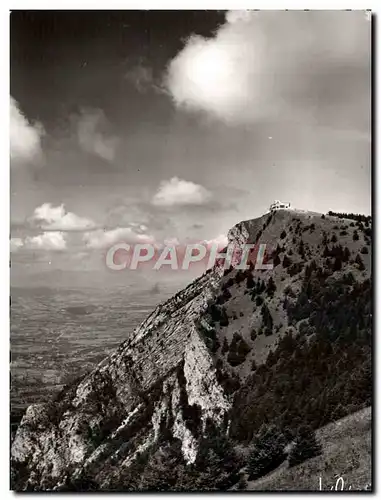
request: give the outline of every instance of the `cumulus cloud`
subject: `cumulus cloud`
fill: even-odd
[[[237,22],[249,22],[252,18],[252,17],[256,15],[258,11],[246,10],[231,10],[233,11],[228,11],[226,14],[226,22],[230,24],[233,24]]]
[[[225,247],[228,243],[228,239],[226,235],[227,234],[221,234],[209,240],[204,240],[204,243],[208,246],[212,246],[216,245],[220,248],[221,248]]]
[[[311,119],[316,121],[347,122],[355,120],[358,113],[368,116],[370,94],[365,100],[359,96],[359,88],[364,90],[364,83],[370,87],[370,24],[365,21],[363,11],[287,11],[280,13],[276,11],[233,11],[227,13],[225,22],[211,39],[195,35],[191,36],[184,47],[169,64],[164,80],[164,84],[176,105],[183,108],[203,111],[228,123],[248,123],[271,118],[282,119],[288,114],[296,119]]]
[[[163,243],[167,246],[179,246],[180,244],[180,242],[178,238],[176,237],[167,237],[169,238],[165,238]]]
[[[50,230],[71,231],[90,229],[95,226],[94,222],[87,218],[81,217],[71,212],[66,211],[64,204],[54,206],[50,203],[45,203],[35,209],[32,217],[32,221],[38,223],[42,229]]]
[[[10,243],[10,252],[12,253],[16,252],[21,248],[22,248],[24,244],[22,238],[14,237],[16,238],[11,238]]]
[[[162,181],[156,193],[153,198],[152,205],[166,207],[186,205],[203,205],[207,203],[211,200],[211,194],[207,189],[200,185],[189,181],[182,180],[177,177],[170,178],[170,180]]]
[[[40,123],[31,123],[21,111],[17,102],[13,97],[10,97],[10,155],[12,160],[30,161],[41,155],[41,139],[44,134],[44,129]]]
[[[114,159],[118,142],[117,138],[106,132],[109,126],[108,122],[102,110],[92,109],[90,110],[83,110],[77,124],[77,132],[78,142],[81,148],[86,152],[97,156],[105,160],[110,162]]]
[[[83,240],[87,248],[92,249],[102,249],[110,247],[116,243],[154,243],[154,238],[150,235],[139,232],[130,227],[120,227],[108,230],[102,230],[100,229],[93,231],[86,232],[83,236]]]
[[[25,238],[23,246],[27,249],[38,250],[43,250],[60,251],[66,249],[66,240],[63,232],[57,231],[49,231],[36,236],[29,236]]]
[[[147,227],[145,224],[135,223],[137,222],[132,222],[128,225],[133,228],[141,232],[143,232],[147,231],[148,228]]]

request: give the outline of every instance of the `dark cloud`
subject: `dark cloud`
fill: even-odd
[[[126,80],[130,82],[139,92],[144,93],[156,87],[153,73],[153,69],[149,67],[142,64],[139,64],[126,72],[125,76]]]
[[[44,135],[45,131],[41,123],[37,122],[31,123],[21,110],[16,100],[12,96],[10,99],[10,147],[11,165],[23,164],[33,162],[41,157],[42,153],[42,149],[41,142]]]

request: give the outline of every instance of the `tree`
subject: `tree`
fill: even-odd
[[[284,239],[285,238],[287,233],[285,232],[287,231],[283,230],[280,236],[280,239]]]
[[[256,306],[258,306],[262,305],[263,301],[263,299],[259,294],[256,298]]]
[[[204,479],[203,484],[198,484],[195,489],[199,491],[204,489],[225,490],[229,489],[229,487],[238,482],[239,478],[238,472],[243,464],[241,459],[236,452],[231,441],[222,433],[211,424],[207,423],[205,435],[201,440],[198,453],[195,464],[195,468],[197,475]]]
[[[304,244],[303,240],[300,240],[299,247],[298,251],[301,257],[303,258],[305,257],[305,253]]]
[[[273,333],[273,327],[271,326],[269,326],[264,329],[264,335],[267,336],[271,336]]]
[[[216,322],[220,321],[221,317],[221,311],[217,304],[211,303],[208,307],[208,312],[210,315],[213,323]]]
[[[248,486],[248,484],[244,476],[241,476],[238,483],[238,490],[246,490],[246,489]]]
[[[223,306],[221,310],[220,326],[222,327],[227,326],[229,325],[229,321],[227,313],[225,308]]]
[[[234,286],[234,280],[231,276],[222,286],[222,288],[230,288],[233,284]]]
[[[364,271],[365,270],[365,266],[363,261],[360,255],[361,254],[357,254],[355,261],[356,265],[357,263],[360,271]]]
[[[100,489],[99,484],[90,477],[89,478],[85,472],[79,478],[75,479],[67,479],[65,483],[61,488],[61,491],[80,492],[84,492],[99,491]]]
[[[321,447],[316,438],[315,433],[309,426],[301,426],[298,431],[295,443],[290,452],[289,457],[289,467],[292,467],[301,463],[308,459],[321,454],[322,450]]]
[[[254,438],[252,442],[253,447],[249,456],[247,468],[249,475],[249,480],[256,479],[264,475],[273,470],[277,467],[285,460],[286,456],[284,451],[286,443],[285,437],[275,425],[269,425],[263,424],[259,431]]]
[[[224,337],[224,339],[221,353],[224,354],[229,351],[229,345],[226,337]]]
[[[261,309],[262,319],[262,326],[264,330],[265,335],[268,336],[272,334],[273,324],[273,319],[269,310],[266,304],[264,303]]]
[[[333,265],[333,269],[334,271],[338,271],[341,270],[342,266],[342,262],[340,257],[336,257]]]
[[[237,284],[241,283],[245,278],[245,274],[242,270],[238,270],[235,276],[235,280]]]
[[[223,276],[225,276],[230,273],[233,269],[233,266],[231,265],[230,264],[229,268],[224,270]]]
[[[235,333],[232,341],[230,345],[229,352],[227,359],[228,363],[233,367],[237,366],[241,364],[245,361],[247,354],[250,352],[251,348],[238,333]]]
[[[274,281],[272,277],[270,277],[267,284],[267,294],[271,297],[273,297],[276,290],[276,286]]]
[[[221,305],[228,301],[231,297],[232,296],[228,288],[224,287],[226,288],[222,288],[222,293],[217,297],[216,302],[219,305]]]
[[[344,262],[348,262],[350,258],[351,254],[350,255],[350,251],[347,246],[346,248],[345,246],[342,259]]]
[[[276,254],[273,260],[273,265],[274,267],[278,266],[281,262],[281,261],[278,254]]]
[[[181,442],[176,439],[174,443],[170,445],[167,445],[153,453],[143,471],[139,477],[140,484],[138,489],[142,491],[167,491],[173,489],[176,485],[178,478],[178,471],[183,463],[183,459],[181,451]]]
[[[247,289],[253,289],[255,287],[255,283],[253,277],[250,272],[250,274],[247,277],[246,281],[246,285]]]
[[[359,236],[357,231],[356,229],[353,233],[353,241],[357,241],[359,240]]]
[[[283,267],[286,268],[290,266],[292,262],[290,258],[286,255],[284,255],[283,260]]]
[[[287,296],[291,296],[289,297],[295,298],[295,293],[290,285],[287,285],[284,290],[284,294]]]
[[[364,229],[364,230],[365,237],[366,235],[369,239],[372,235],[372,228],[370,227],[368,227]]]

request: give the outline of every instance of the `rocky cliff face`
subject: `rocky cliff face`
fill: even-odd
[[[270,349],[285,332],[288,326],[284,313],[278,309],[286,286],[292,286],[296,294],[299,288],[297,263],[321,259],[321,235],[341,223],[337,218],[321,219],[320,215],[283,210],[274,214],[237,224],[229,233],[229,240],[238,244],[264,242],[274,250],[280,241],[283,246],[282,253],[298,247],[300,234],[307,249],[307,256],[294,258],[295,274],[291,280],[286,268],[280,266],[271,271],[258,271],[257,275],[265,280],[272,276],[278,289],[267,302],[275,320],[270,335],[252,336],[253,328],[259,328],[263,320],[259,307],[256,311],[245,287],[241,286],[235,270],[231,275],[217,267],[206,273],[168,301],[158,306],[134,333],[111,355],[86,376],[67,387],[49,404],[30,406],[19,425],[11,450],[13,488],[17,490],[63,490],[74,482],[89,478],[101,489],[110,489],[117,481],[121,470],[127,470],[141,454],[153,448],[164,435],[170,435],[181,441],[181,450],[186,463],[192,464],[197,456],[200,439],[208,424],[212,423],[226,434],[229,428],[229,413],[233,402],[234,385],[227,387],[226,380],[244,382],[250,373],[253,362],[264,360]],[[224,343],[232,343],[236,332],[240,333],[242,341],[249,347],[242,361],[226,362]],[[223,305],[231,321],[214,324],[209,320],[213,312],[210,306],[217,302]],[[364,240],[354,241],[351,233],[346,233],[354,257],[364,244]],[[369,276],[370,255],[363,255],[369,260],[364,271],[353,265],[353,272]],[[230,286],[229,296],[222,297],[221,292],[228,287],[227,282],[233,275],[235,280]],[[298,238],[291,232],[290,227],[295,228]]]
[[[207,307],[207,300],[212,297],[219,280],[219,271],[215,269],[201,277],[166,303],[160,305],[119,349],[83,379],[77,381],[67,388],[49,405],[33,405],[29,407],[18,429],[12,448],[12,457],[16,489],[57,489],[89,472],[97,479],[102,475],[102,468],[108,468],[110,464],[127,467],[139,453],[149,448],[158,438],[161,427],[169,425],[173,436],[181,440],[184,458],[190,463],[194,461],[197,453],[197,433],[202,431],[207,419],[211,419],[218,425],[223,425],[225,414],[230,404],[216,378],[216,372],[213,360],[196,325],[196,321]],[[196,422],[191,425],[186,421],[193,408]],[[107,488],[107,478],[100,483]]]

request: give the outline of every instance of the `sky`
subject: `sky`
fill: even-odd
[[[239,221],[261,216],[275,199],[290,202],[294,207],[321,212],[331,210],[370,214],[371,208],[371,21],[364,11],[14,11],[10,18],[11,33],[10,162],[12,281],[20,282],[38,274],[51,280],[61,273],[87,271],[101,282],[106,274],[104,254],[115,242],[155,242],[220,241],[230,228]]]

